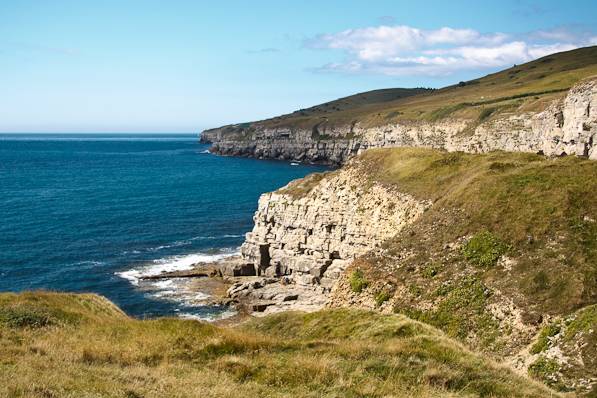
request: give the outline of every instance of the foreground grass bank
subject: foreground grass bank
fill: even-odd
[[[111,303],[99,296],[37,292],[0,295],[0,397],[213,397],[251,396],[272,397],[441,397],[493,396],[498,397],[542,397],[557,396],[551,390],[471,352],[436,329],[400,315],[386,315],[354,310],[332,310],[311,314],[289,313],[253,320],[235,328],[224,328],[189,320],[174,319],[138,320],[129,318]]]

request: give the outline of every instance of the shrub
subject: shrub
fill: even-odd
[[[367,287],[369,282],[365,279],[363,272],[359,269],[355,269],[357,270],[353,271],[350,277],[350,283],[352,291],[356,293],[360,293],[361,291]]]
[[[483,267],[489,267],[495,265],[500,257],[509,250],[509,246],[503,242],[489,231],[483,231],[473,236],[463,247],[463,253],[466,259],[475,265]]]
[[[380,307],[382,304],[390,299],[391,295],[387,290],[381,290],[375,297],[375,299],[377,307]]]
[[[549,338],[555,336],[560,332],[561,328],[560,324],[550,324],[543,328],[541,331],[537,341],[535,343],[531,348],[530,351],[531,354],[537,354],[544,351],[548,348]]]
[[[554,359],[541,356],[533,363],[529,366],[528,371],[529,375],[534,378],[540,380],[545,383],[549,386],[556,389],[561,390],[565,389],[561,383],[560,378],[558,374],[560,370],[560,365]]]
[[[490,107],[488,108],[483,108],[479,115],[478,120],[480,122],[482,122],[491,116],[497,109],[496,107]]]

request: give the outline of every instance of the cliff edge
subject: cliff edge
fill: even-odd
[[[597,123],[597,47],[589,47],[567,52],[555,54],[484,77],[438,90],[404,89],[398,98],[384,97],[385,101],[370,93],[365,93],[263,121],[231,125],[204,131],[201,136],[202,142],[212,143],[211,151],[222,155],[245,156],[335,164],[342,164],[349,158],[368,148],[410,146],[479,153],[497,150],[539,153],[551,156],[574,155],[596,159]],[[355,98],[365,97],[355,103]]]

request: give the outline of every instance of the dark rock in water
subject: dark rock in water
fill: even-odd
[[[156,280],[174,278],[195,278],[212,277],[217,275],[218,271],[214,269],[202,269],[200,270],[196,269],[192,269],[192,270],[165,272],[157,275],[140,276],[140,280]]]

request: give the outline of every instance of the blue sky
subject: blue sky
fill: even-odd
[[[597,44],[597,1],[419,1],[227,1],[75,0],[31,1],[0,1],[0,132],[192,132],[229,123],[261,119],[366,90],[388,87],[439,87],[494,71],[552,52],[575,47]]]

